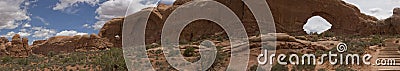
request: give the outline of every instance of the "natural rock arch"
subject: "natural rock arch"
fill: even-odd
[[[332,22],[328,22],[330,21],[326,19],[326,15],[325,17],[320,15],[315,14],[317,15],[312,14],[314,15],[307,19],[307,20],[304,24],[303,28],[304,32],[306,32],[308,34],[315,34],[313,33],[321,34],[330,30],[333,25],[330,23]],[[327,25],[331,25],[331,26],[327,26]]]

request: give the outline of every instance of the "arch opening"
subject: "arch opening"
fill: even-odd
[[[331,29],[332,25],[329,21],[322,17],[317,15],[316,15],[314,16],[313,16],[307,20],[308,21],[304,24],[303,29],[307,34],[320,34]]]

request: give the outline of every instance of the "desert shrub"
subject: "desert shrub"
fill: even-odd
[[[127,69],[123,56],[123,50],[120,48],[111,48],[110,50],[106,51],[100,56],[97,59],[96,57],[96,61],[95,64],[100,65],[103,70],[108,71],[116,71],[114,70],[121,71],[121,70],[126,71]]]
[[[324,32],[320,34],[317,35],[320,37],[333,37],[334,35],[334,33],[332,32],[327,31],[325,32]]]
[[[149,49],[155,48],[161,46],[155,43],[152,44],[144,46],[146,47],[146,50]]]
[[[337,68],[336,67],[335,71],[356,71],[345,66],[341,66]]]
[[[254,65],[250,67],[250,71],[257,71],[257,67],[259,66],[256,65]]]
[[[276,64],[272,66],[271,71],[288,71],[289,70],[288,67],[277,63]]]
[[[37,63],[43,61],[44,59],[40,57],[38,57],[34,55],[30,55],[26,58],[31,62],[36,62]]]
[[[23,58],[18,58],[16,59],[15,59],[17,64],[22,65],[28,65],[29,63],[29,61],[27,59]]]
[[[318,71],[328,71],[325,69],[318,69]]]
[[[293,69],[299,70],[302,71],[313,71],[315,69],[315,65],[310,65],[304,64],[306,65],[299,64],[292,67],[295,67]]]
[[[189,47],[185,49],[183,55],[187,57],[193,56],[194,54],[194,52],[195,48],[191,47]]]
[[[12,61],[12,57],[8,56],[5,56],[1,58],[1,60],[3,63],[7,63],[11,61]]]
[[[160,49],[158,49],[158,51],[157,49],[155,53],[157,54],[161,54],[163,51]]]
[[[311,38],[307,40],[312,42],[316,42],[321,38],[319,36],[311,36]]]
[[[384,39],[382,37],[378,36],[373,36],[371,40],[370,41],[370,45],[379,45],[383,43],[384,41]]]
[[[55,52],[53,51],[49,51],[47,54],[48,57],[52,57],[55,56]]]
[[[50,66],[49,64],[41,64],[37,65],[37,66],[42,69],[46,68]]]

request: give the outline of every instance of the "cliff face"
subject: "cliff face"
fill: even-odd
[[[115,18],[111,20],[104,24],[104,25],[100,30],[98,36],[99,34],[99,37],[107,39],[109,42],[114,43],[116,44],[112,47],[122,47],[122,27],[124,20],[124,18]]]
[[[13,36],[11,41],[8,41],[8,39],[4,37],[1,37],[0,40],[0,56],[9,55],[7,56],[18,57],[27,57],[30,53],[31,55],[31,46],[28,45],[28,38],[22,38],[22,40],[19,34],[17,34]]]
[[[359,9],[354,6],[344,2],[340,0],[279,0],[265,0],[268,2],[274,18],[276,30],[277,33],[287,33],[293,35],[303,35],[307,34],[303,30],[304,25],[308,19],[314,16],[320,16],[324,18],[328,21],[333,25],[329,31],[334,33],[336,35],[355,35],[390,34],[396,34],[400,32],[395,28],[387,28],[390,27],[396,27],[394,22],[397,17],[391,17],[384,21],[381,21],[374,17],[361,13]],[[148,24],[146,28],[146,43],[148,44],[160,41],[161,31],[164,22],[168,17],[170,13],[183,4],[192,0],[176,0],[174,4],[171,6],[164,5],[162,4],[155,8],[154,9],[150,16]],[[186,26],[181,34],[180,39],[182,41],[189,41],[200,38],[204,35],[208,35],[223,32],[222,28],[213,22],[205,20],[197,20]],[[230,8],[240,19],[244,25],[248,35],[251,36],[257,34],[259,30],[255,19],[253,15],[246,5],[240,0],[215,0]]]
[[[276,32],[281,33],[287,33],[293,35],[303,35],[307,34],[303,30],[303,25],[308,21],[306,20],[314,16],[320,16],[324,18],[333,25],[329,31],[334,33],[336,35],[363,35],[380,34],[384,35],[389,34],[396,34],[400,33],[399,25],[400,19],[400,8],[395,8],[392,17],[384,20],[379,20],[374,17],[360,13],[360,10],[354,6],[346,3],[340,0],[265,0],[268,2],[273,15],[276,27]],[[19,37],[19,35],[15,35],[11,41],[9,41],[4,37],[0,39],[0,50],[1,55],[25,56],[30,54],[31,52],[39,54],[47,54],[48,51],[60,52],[85,51],[90,50],[100,50],[115,47],[122,47],[122,28],[124,20],[130,20],[125,18],[115,18],[106,23],[96,36],[96,34],[79,36],[60,36],[52,37],[47,40],[34,41],[34,43],[31,47],[27,43],[28,39]],[[154,8],[142,9],[144,10],[155,9],[151,12],[146,29],[146,44],[156,43],[160,41],[161,34],[164,22],[172,12],[183,4],[192,0],[178,0],[172,5],[167,5],[161,4]],[[212,21],[204,20],[197,20],[186,26],[181,34],[180,39],[182,41],[191,41],[202,38],[205,35],[224,34],[223,29]],[[257,35],[258,31],[258,27],[255,18],[246,5],[240,0],[215,0],[225,5],[233,11],[241,20],[249,36]]]
[[[68,36],[60,36],[52,37],[47,40],[42,42],[41,44],[33,45],[31,46],[36,49],[31,50],[36,54],[47,54],[50,52],[58,53],[65,52],[84,51],[98,50],[102,50],[107,49],[113,47],[113,43],[109,42],[107,38],[102,38],[99,36],[95,34],[90,34],[92,35],[86,35]]]

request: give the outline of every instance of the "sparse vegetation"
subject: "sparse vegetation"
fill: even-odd
[[[187,57],[193,56],[195,54],[194,50],[196,49],[192,47],[187,47],[184,51],[183,55]]]
[[[317,35],[320,37],[333,37],[334,35],[334,33],[329,31],[326,31],[320,34]]]
[[[123,70],[127,70],[125,62],[123,56],[122,49],[118,48],[112,48],[108,51],[104,51],[104,53],[100,56],[96,58],[96,64],[101,66],[103,69],[104,70],[112,71],[119,70],[117,71]]]
[[[3,63],[7,63],[13,60],[12,59],[10,56],[5,56],[1,58],[1,62]]]
[[[281,65],[276,63],[272,66],[271,71],[288,71],[289,70],[287,66]]]
[[[47,54],[47,56],[52,57],[56,54],[55,53],[54,51],[49,51]]]
[[[325,69],[318,69],[318,71],[328,71]]]
[[[351,69],[346,66],[339,66],[339,67],[334,70],[337,71],[356,71],[352,69]]]
[[[60,66],[59,70],[66,70],[65,67],[69,66],[74,67],[79,65],[80,66],[92,68],[95,70],[117,71],[125,71],[127,70],[123,56],[122,49],[120,48],[112,48],[109,50],[100,51],[82,52],[74,52],[66,54],[57,54],[50,52],[44,56],[32,55],[30,55],[26,58],[16,58],[8,56],[5,56],[1,57],[1,65],[8,64],[12,66],[0,66],[0,69],[3,70],[9,71],[13,70],[28,69],[38,69],[40,70],[46,68],[53,68],[54,70],[53,66]],[[77,66],[78,70],[86,70],[78,67]],[[96,69],[97,66],[102,69]]]

